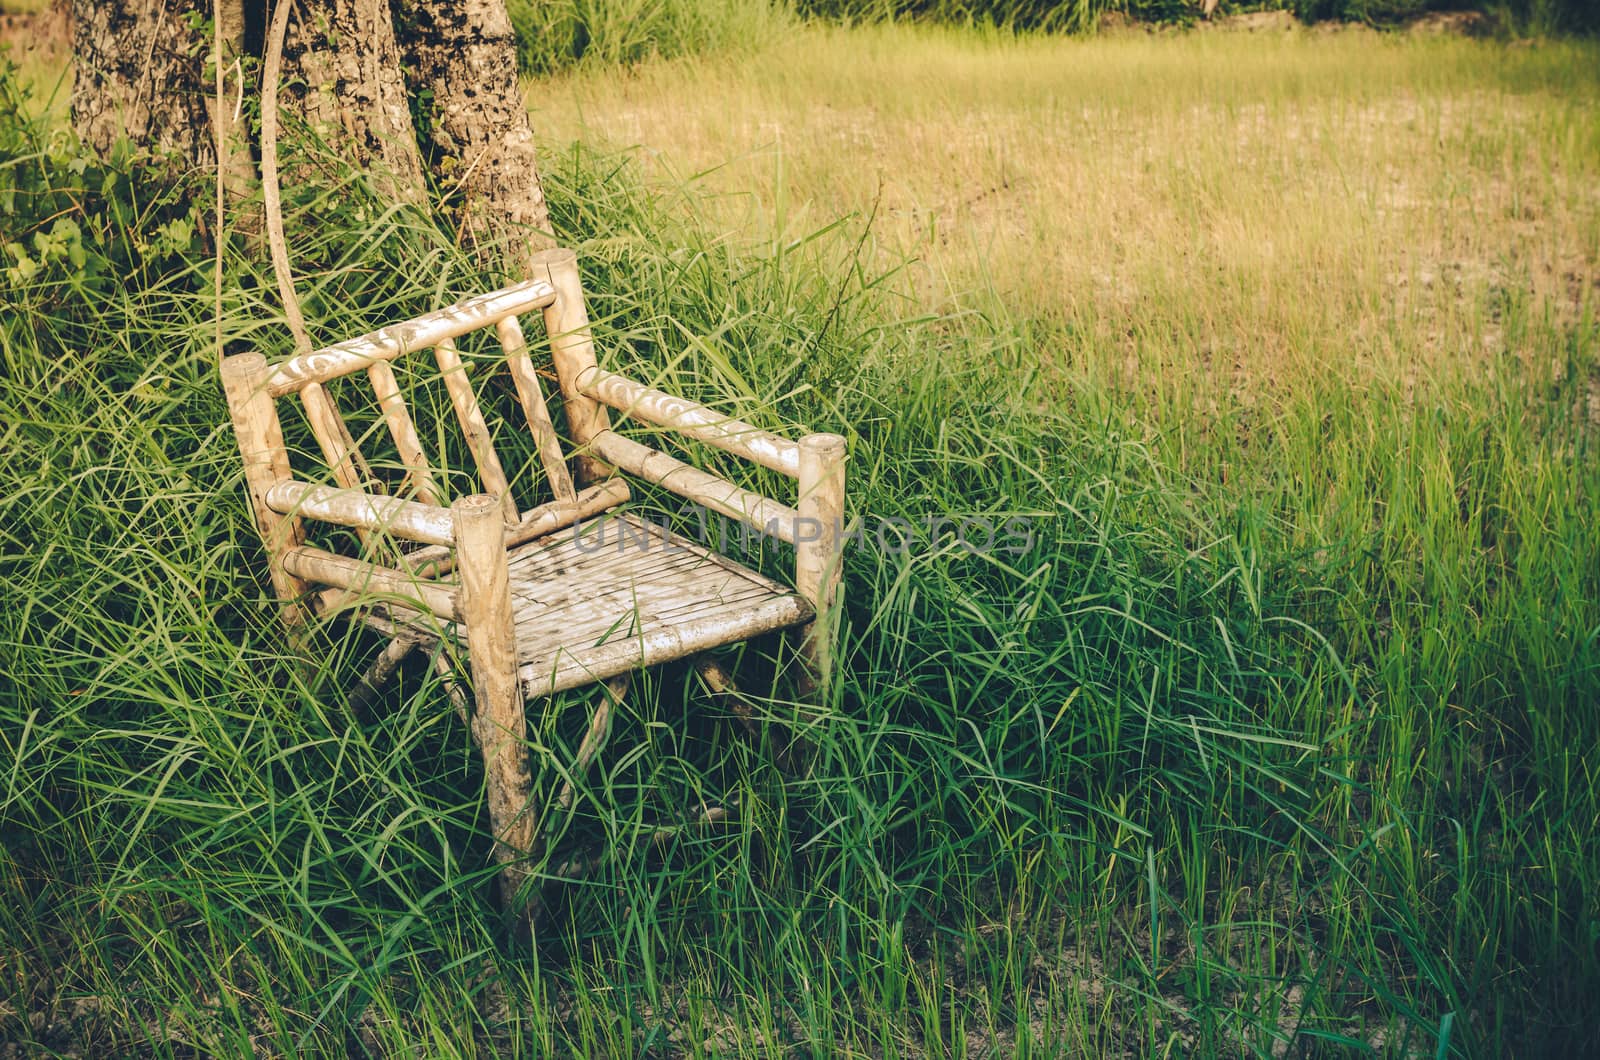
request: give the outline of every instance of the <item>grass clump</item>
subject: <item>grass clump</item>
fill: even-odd
[[[1098,251],[1139,284],[1126,304],[1067,285],[1091,244],[1038,261],[1036,284],[997,252],[989,284],[968,239],[918,244],[811,150],[734,205],[718,171],[685,183],[614,149],[557,147],[545,165],[554,222],[578,247],[604,362],[776,428],[850,432],[852,514],[911,527],[910,546],[851,549],[841,685],[812,735],[815,767],[790,781],[677,669],[652,674],[631,698],[569,829],[624,841],[593,881],[560,885],[535,952],[497,938],[475,757],[431,670],[411,666],[375,712],[347,698],[373,643],[330,627],[295,657],[275,624],[213,365],[210,259],[180,222],[208,214],[206,199],[153,196],[128,159],[89,169],[20,106],[0,115],[19,164],[6,165],[5,242],[39,258],[64,216],[108,266],[90,274],[68,248],[0,290],[0,730],[7,783],[0,809],[0,958],[8,969],[0,1033],[34,1048],[166,1055],[470,1050],[493,1055],[784,1053],[1134,1055],[1557,1053],[1582,1049],[1596,1014],[1596,784],[1584,764],[1600,752],[1600,463],[1595,457],[1600,346],[1592,294],[1567,303],[1526,258],[1463,293],[1386,285],[1396,243],[1455,250],[1460,232],[1424,206],[1332,247],[1321,271],[1310,249],[1353,215],[1270,213],[1280,258],[1202,289],[1154,257],[1188,245],[1240,265],[1217,167],[1254,173],[1253,138],[1173,166],[1154,156],[1138,195],[1159,207]],[[1302,84],[1303,55],[1265,51],[1213,104],[1247,132],[1255,120],[1331,135],[1385,92],[1518,101],[1517,120],[1427,137],[1424,156],[1352,155],[1346,177],[1359,187],[1372,165],[1407,163],[1424,187],[1456,195],[1509,160],[1582,175],[1584,131],[1549,84],[1586,85],[1572,50],[1491,68],[1450,50],[1384,53],[1344,82]],[[403,317],[490,282],[429,223],[381,207],[355,174],[337,188],[290,188],[309,321],[319,340]],[[863,98],[936,129],[929,97],[883,93],[871,79],[896,73],[884,36],[827,38],[856,52],[787,66],[801,96],[813,65],[845,62],[833,106]],[[281,355],[289,343],[261,266],[242,244],[229,247],[225,342]],[[1101,90],[1119,142],[1159,144],[1181,103],[1139,99],[1114,75]],[[733,826],[656,849],[629,838],[710,796],[739,806]],[[1027,521],[1020,548],[975,551],[929,517]],[[539,746],[557,752],[582,730],[581,696],[539,715]],[[1015,70],[1031,56],[937,39],[966,69]],[[1552,240],[1592,271],[1591,215],[1575,210]],[[1108,230],[1070,210],[1037,223],[1084,240]],[[1087,51],[1112,72],[1157,62],[1150,51]],[[1527,219],[1481,206],[1483,246]],[[1216,59],[1202,42],[1170,59],[1184,77]],[[674,103],[649,67],[619,82]],[[705,95],[744,75],[733,61],[694,84]],[[1474,358],[1444,357],[1438,336],[1474,336]],[[773,721],[791,718],[780,689],[756,688]],[[1273,203],[1299,186],[1288,177],[1249,185]],[[1534,216],[1584,200],[1557,186]],[[1249,372],[1205,372],[1232,350]],[[940,77],[951,106],[976,88]],[[1454,55],[1442,73],[1409,62]]]
[[[561,0],[555,4],[531,0],[508,0],[507,7],[516,33],[519,68],[527,75],[544,74],[581,64],[611,66],[637,62],[648,58],[739,51],[770,44],[793,20],[787,5],[769,0]]]

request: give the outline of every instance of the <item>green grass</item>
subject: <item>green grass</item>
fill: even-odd
[[[518,66],[524,73],[538,75],[575,66],[608,68],[653,58],[708,53],[718,54],[769,45],[794,23],[793,15],[787,4],[756,0],[559,0],[508,0],[507,8],[517,35]]]
[[[843,680],[818,725],[811,772],[786,779],[768,742],[746,740],[687,674],[670,668],[643,682],[567,829],[621,844],[593,881],[551,887],[552,909],[533,953],[498,938],[475,758],[435,679],[413,666],[375,711],[356,711],[346,693],[375,644],[332,627],[293,657],[275,625],[215,373],[209,265],[183,199],[73,161],[69,149],[5,116],[1,245],[15,243],[0,292],[0,772],[0,1035],[42,1050],[166,1055],[276,1053],[795,1055],[1565,1055],[1586,1049],[1600,991],[1600,781],[1600,330],[1596,324],[1595,49],[1184,41],[1063,44],[812,30],[782,56],[669,63],[545,84],[541,110],[554,223],[579,249],[606,365],[643,373],[772,427],[849,432],[854,516],[1027,515],[1036,537],[1024,555],[972,556],[946,537],[897,555],[857,547],[848,557]],[[343,189],[291,189],[308,316],[319,339],[400,317],[487,282],[430,224],[380,209],[355,177]],[[230,252],[224,336],[234,348],[287,349],[269,278],[242,241]],[[1018,237],[986,242],[994,215],[954,206],[930,233],[909,212],[988,157],[1014,175]],[[736,824],[657,849],[636,838],[704,798],[738,802]],[[688,134],[699,107],[786,129],[783,147]],[[932,135],[981,110],[993,135],[919,171]],[[535,716],[540,748],[571,748],[585,719],[579,695]],[[799,100],[863,115],[853,151],[800,120]],[[793,717],[756,651],[744,667],[773,722]],[[1163,68],[1195,95],[1138,90]],[[626,105],[659,140],[614,134]],[[872,153],[902,183],[877,198]]]

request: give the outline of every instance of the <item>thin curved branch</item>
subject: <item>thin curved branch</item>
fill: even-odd
[[[277,0],[269,30],[264,57],[261,103],[261,155],[260,164],[266,227],[273,268],[284,310],[298,353],[310,352],[312,346],[294,284],[284,234],[277,150],[278,120],[278,96],[284,44],[293,0]]]

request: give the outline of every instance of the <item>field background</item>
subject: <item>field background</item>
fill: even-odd
[[[1582,40],[1421,38],[1366,30],[1021,36],[980,26],[806,23],[769,9],[716,7],[678,54],[617,65],[639,12],[614,3],[586,22],[589,57],[527,83],[557,228],[581,252],[606,362],[774,427],[847,430],[854,516],[1028,518],[1037,534],[1024,555],[973,555],[947,537],[849,555],[844,682],[810,731],[817,755],[798,778],[773,766],[792,708],[781,684],[754,689],[771,731],[751,742],[684,672],[644,680],[564,834],[616,841],[621,852],[590,882],[559,884],[536,950],[509,948],[496,933],[473,756],[434,679],[411,669],[377,711],[350,704],[346,690],[373,645],[329,629],[307,661],[282,656],[214,377],[211,275],[189,201],[77,156],[62,135],[61,59],[27,58],[0,105],[0,708],[0,1034],[25,1053],[633,1055],[1578,1055],[1591,1050],[1600,982],[1600,178],[1600,47]],[[336,189],[291,189],[309,315],[318,338],[381,322],[489,280],[432,225],[381,208],[357,173]],[[227,335],[273,350],[287,341],[262,266],[241,243],[231,256]],[[637,839],[706,798],[739,806],[735,825],[658,848]],[[581,695],[540,716],[540,745],[556,756],[582,732]]]

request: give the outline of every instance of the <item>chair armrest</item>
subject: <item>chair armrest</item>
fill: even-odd
[[[401,539],[449,547],[454,542],[451,510],[351,489],[327,487],[290,479],[272,486],[266,493],[267,506],[280,514],[295,515],[362,529],[389,533]]]
[[[388,532],[399,538],[439,546],[438,550],[421,550],[410,557],[414,565],[440,560],[455,546],[452,510],[365,492],[318,485],[290,479],[270,487],[264,499],[273,512],[374,531]],[[619,480],[610,480],[582,490],[574,500],[549,502],[524,512],[517,524],[506,528],[506,547],[510,547],[627,502],[630,490]]]
[[[671,429],[795,478],[800,474],[800,444],[764,430],[698,403],[672,395],[592,365],[581,372],[576,381],[580,393],[638,419]]]
[[[801,529],[797,510],[680,461],[669,455],[623,437],[608,429],[596,434],[588,448],[600,458],[644,480],[658,484],[708,509],[738,520],[755,529],[794,544]]]

